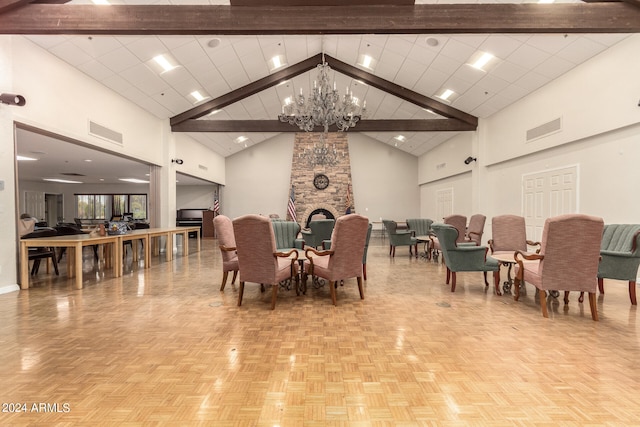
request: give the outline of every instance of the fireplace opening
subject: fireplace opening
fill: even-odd
[[[327,219],[335,219],[335,217],[331,212],[326,209],[320,208],[313,210],[309,215],[306,220],[306,228],[308,228],[312,217],[317,214],[321,214],[325,215]]]

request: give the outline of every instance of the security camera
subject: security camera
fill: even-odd
[[[473,161],[476,161],[477,159],[473,157],[470,156],[468,157],[464,160],[464,162],[467,166],[468,165]]]
[[[182,159],[172,159],[171,162],[174,163],[179,164],[177,165],[182,165],[184,163]]]
[[[26,101],[24,97],[20,95],[5,93],[1,94],[0,95],[0,103],[10,105],[24,106],[26,103]]]

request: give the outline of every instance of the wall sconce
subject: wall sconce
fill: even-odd
[[[24,106],[26,103],[26,101],[24,97],[20,95],[6,93],[2,93],[1,95],[0,93],[0,103],[10,105]]]
[[[172,159],[171,162],[174,163],[179,164],[177,165],[182,165],[184,163],[182,159]]]
[[[468,165],[473,161],[477,161],[477,158],[469,156],[470,157],[467,157],[464,161],[465,164]]]

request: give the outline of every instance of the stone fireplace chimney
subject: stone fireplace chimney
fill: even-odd
[[[347,196],[351,182],[351,174],[348,144],[348,136],[346,132],[331,132],[325,135],[325,143],[333,154],[335,153],[336,165],[313,165],[310,160],[311,152],[315,145],[321,144],[321,133],[302,132],[295,134],[291,173],[291,184],[294,188],[297,220],[303,228],[307,226],[308,218],[314,211],[320,210],[324,213],[330,213],[336,219],[346,213]],[[320,173],[328,178],[328,185],[323,189],[319,189],[314,184],[314,180]],[[354,212],[354,196],[351,192],[351,212]]]

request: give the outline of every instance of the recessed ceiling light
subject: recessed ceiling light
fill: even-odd
[[[472,67],[480,70],[485,71],[485,67],[491,60],[495,58],[491,53],[485,52],[478,52],[470,58],[469,65]]]
[[[77,184],[81,184],[84,182],[69,180],[54,178],[43,178],[44,181],[54,182],[61,183]]]
[[[374,59],[370,56],[365,54],[361,54],[363,55],[360,55],[357,64],[361,66],[370,70],[371,70],[375,67],[375,63]]]
[[[162,73],[170,71],[178,67],[177,66],[167,55],[158,55],[153,58],[153,60],[157,65],[161,67],[162,71]]]
[[[434,47],[438,45],[439,43],[438,39],[431,37],[430,37],[426,39],[427,46],[428,45]]]
[[[38,160],[38,159],[25,156],[17,155],[16,158],[19,161],[34,161]]]
[[[284,57],[280,55],[276,55],[269,60],[270,70],[270,71],[274,71],[287,65],[286,61]]]
[[[210,97],[203,95],[197,90],[194,91],[189,94],[195,99],[195,103],[198,103]]]
[[[406,137],[402,135],[398,135],[393,138],[400,142],[404,142],[406,139]]]
[[[120,181],[128,182],[133,183],[149,183],[149,181],[147,180],[138,179],[134,178],[119,178]]]
[[[86,159],[83,161],[88,162],[92,162],[92,160],[90,159]]]
[[[455,92],[450,89],[446,89],[439,95],[435,95],[439,98],[443,100],[448,100]]]

